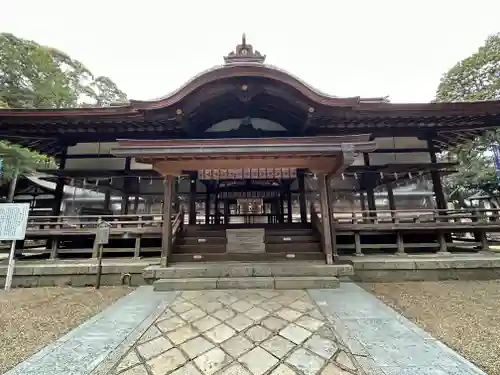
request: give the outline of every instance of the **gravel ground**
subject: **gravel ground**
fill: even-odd
[[[92,288],[45,288],[13,289],[10,293],[0,292],[0,375],[20,362],[29,357],[43,347],[54,341],[92,316],[101,311],[121,297],[131,292],[134,288],[124,287],[102,287],[99,291]]]
[[[488,375],[500,375],[500,280],[495,281],[453,281],[431,282],[380,283],[363,285],[366,289],[370,290],[386,303],[423,328],[484,370]]]

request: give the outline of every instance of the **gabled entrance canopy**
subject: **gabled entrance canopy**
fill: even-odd
[[[270,138],[252,139],[208,140],[120,140],[118,148],[111,150],[116,156],[134,156],[138,162],[152,164],[154,169],[163,175],[181,175],[189,171],[207,169],[258,169],[281,168],[308,169],[315,173],[334,174],[339,172],[352,163],[357,152],[372,152],[376,147],[376,143],[369,140],[371,135],[357,135],[355,136],[286,138],[274,139]]]

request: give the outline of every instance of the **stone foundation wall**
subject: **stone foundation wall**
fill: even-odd
[[[489,280],[500,279],[500,258],[498,255],[479,254],[467,256],[451,256],[431,257],[425,258],[417,256],[413,257],[411,256],[399,258],[385,258],[371,259],[368,256],[363,259],[351,259],[354,269],[354,273],[353,280],[363,282],[387,282],[420,281],[459,280]]]
[[[455,280],[491,280],[500,279],[500,268],[472,268],[470,269],[461,269],[407,270],[356,270],[355,274],[351,279],[359,282],[393,282],[416,281],[432,281]]]
[[[92,265],[85,264],[23,265],[16,265],[14,276],[12,282],[12,287],[35,287],[68,286],[80,287],[89,286],[94,286],[96,282],[97,265]],[[142,275],[142,271],[149,263],[142,264],[124,265],[104,265],[102,269],[101,280],[101,286],[128,285],[137,286],[147,284]],[[7,265],[2,265],[0,268],[0,287],[4,288],[6,277]]]

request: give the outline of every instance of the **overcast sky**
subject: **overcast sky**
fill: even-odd
[[[58,48],[83,62],[94,74],[110,76],[131,99],[153,99],[167,94],[201,71],[223,62],[222,57],[231,51],[241,40],[241,34],[246,31],[248,43],[267,56],[267,62],[285,69],[322,91],[339,96],[389,96],[393,102],[426,102],[432,100],[441,75],[461,59],[473,53],[489,34],[500,31],[500,0],[360,0],[356,1],[318,0],[251,0],[245,1],[203,0],[120,0],[16,0],[1,2],[0,30]]]

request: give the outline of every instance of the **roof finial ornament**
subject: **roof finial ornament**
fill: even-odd
[[[247,44],[246,39],[246,34],[243,32],[241,44],[237,45],[234,51],[230,52],[227,56],[223,57],[226,64],[241,63],[264,63],[266,56],[261,54],[260,52],[256,50],[254,51],[252,44]]]

